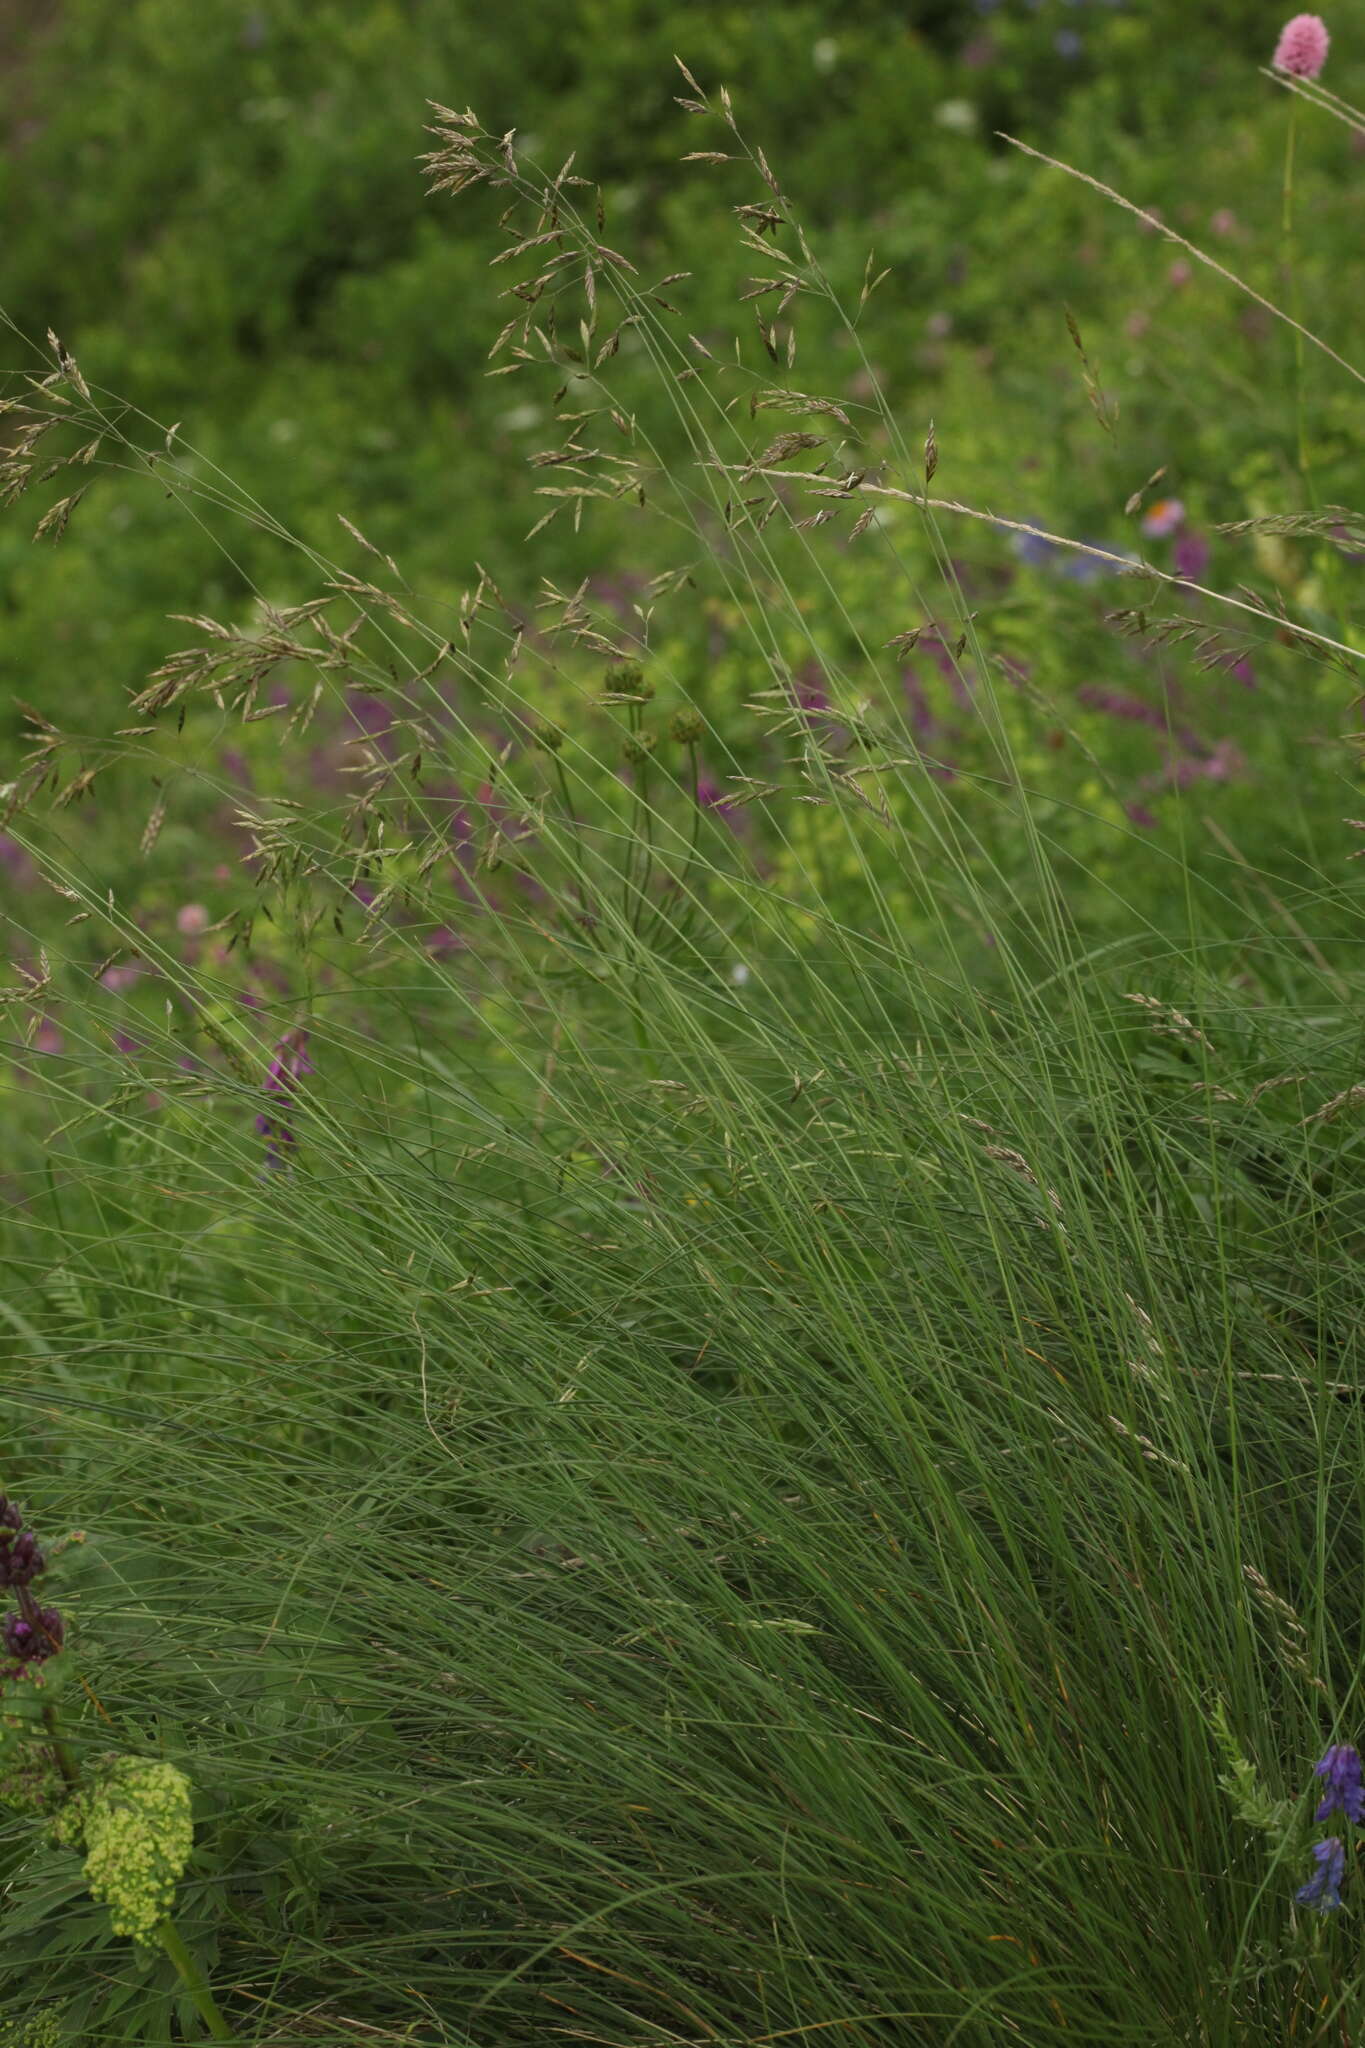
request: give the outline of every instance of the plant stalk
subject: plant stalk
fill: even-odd
[[[174,1965],[210,2035],[215,2040],[231,2042],[236,2039],[217,2005],[207,1981],[172,1920],[168,1917],[161,1922],[156,1931],[157,1939]]]

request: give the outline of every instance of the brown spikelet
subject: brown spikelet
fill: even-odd
[[[34,540],[49,538],[56,542],[63,537],[72,513],[84,495],[87,487],[83,487],[80,491],[58,500],[41,518],[34,532]]]
[[[61,374],[67,379],[86,402],[90,401],[91,393],[74,359],[64,347],[54,332],[49,328],[47,336],[48,342],[60,365]]]
[[[1139,489],[1132,493],[1126,501],[1124,508],[1125,514],[1131,516],[1140,506],[1148,490],[1166,474],[1164,465],[1156,470]]]
[[[1365,1083],[1357,1083],[1342,1091],[1309,1115],[1301,1120],[1300,1127],[1333,1121],[1342,1114],[1365,1103]]]
[[[1208,1038],[1190,1019],[1177,1009],[1147,994],[1130,992],[1124,994],[1123,999],[1148,1010],[1155,1018],[1151,1028],[1160,1034],[1170,1036],[1189,1044],[1198,1044],[1211,1053],[1213,1048]]]
[[[158,796],[145,825],[140,842],[140,851],[145,856],[151,852],[159,836],[166,814],[166,802],[163,796]]]
[[[1306,1678],[1315,1689],[1326,1692],[1324,1681],[1313,1674],[1310,1643],[1307,1631],[1292,1606],[1274,1591],[1264,1576],[1252,1565],[1244,1563],[1243,1574],[1254,1600],[1270,1620],[1275,1636],[1275,1646],[1281,1661],[1289,1671]]]

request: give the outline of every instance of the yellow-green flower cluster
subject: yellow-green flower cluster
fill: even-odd
[[[193,1839],[189,1782],[174,1766],[161,1761],[126,1757],[112,1759],[99,1770],[89,1789],[76,1794],[59,1816],[54,1831],[61,1843],[85,1851],[85,1877],[93,1898],[109,1907],[114,1932],[147,1943],[172,1906],[176,1884],[188,1861]]]
[[[61,2007],[49,2005],[23,2019],[0,2026],[0,2048],[62,2048],[69,2039],[63,2024]]]
[[[32,1728],[18,1716],[0,1714],[0,1808],[40,1814],[50,1811],[63,1798],[65,1787],[51,1747],[31,1742]],[[4,2038],[0,2034],[0,2048],[4,2048]]]

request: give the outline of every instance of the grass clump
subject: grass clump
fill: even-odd
[[[437,186],[496,195],[511,316],[489,343],[557,392],[533,518],[582,534],[642,512],[630,573],[517,594],[483,571],[449,604],[345,516],[345,560],[311,543],[290,560],[301,585],[238,616],[191,615],[116,724],[75,730],[38,710],[10,821],[39,905],[15,957],[16,1197],[3,1217],[4,1313],[15,1339],[6,1481],[93,1532],[62,1708],[74,1769],[114,1751],[194,1787],[194,1832],[160,1956],[132,1952],[30,1814],[5,1829],[8,2008],[104,2041],[194,2038],[206,1980],[236,2039],[754,2044],[828,2034],[870,2042],[1339,2042],[1360,2019],[1363,1980],[1352,1940],[1362,1518],[1358,919],[1349,867],[1356,628],[1334,564],[1280,584],[1257,555],[1237,589],[1147,555],[1195,522],[1114,490],[1107,539],[959,496],[948,438],[895,412],[865,359],[860,410],[818,367],[861,340],[772,164],[689,71],[681,89],[749,195],[735,207],[748,344],[715,348],[613,241],[580,169],[545,173],[470,115],[438,107],[428,167]],[[11,420],[70,465],[98,433],[217,532],[271,522],[188,442],[117,411],[59,343]],[[115,888],[73,818],[84,798],[141,827],[137,888]],[[1107,485],[1132,464],[1097,359],[1070,316]],[[1331,1744],[1337,1835],[1313,1841],[1313,1766]]]

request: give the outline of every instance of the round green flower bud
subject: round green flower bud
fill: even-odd
[[[613,665],[606,672],[603,683],[603,692],[609,696],[620,696],[646,702],[654,696],[654,686],[645,676],[642,666],[637,662]]]
[[[534,728],[531,737],[534,745],[548,752],[556,753],[562,748],[565,736],[557,727],[543,724]]]
[[[25,2017],[0,2026],[0,2048],[63,2048],[71,2039],[64,2024],[62,2008],[55,2005],[48,2005]]]
[[[626,761],[637,764],[647,761],[654,751],[657,743],[655,734],[648,732],[642,732],[628,737],[624,743],[623,751]]]
[[[670,735],[675,742],[682,745],[693,746],[699,743],[705,732],[704,720],[696,711],[688,709],[675,712],[670,722]]]

